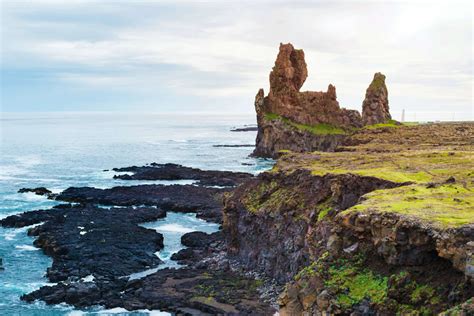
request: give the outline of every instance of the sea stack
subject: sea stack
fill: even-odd
[[[372,82],[367,90],[365,99],[363,103],[363,116],[358,111],[342,108],[337,100],[336,87],[330,83],[326,91],[300,91],[308,75],[307,66],[303,50],[294,48],[292,44],[280,44],[279,52],[269,77],[270,89],[266,97],[263,89],[258,90],[255,100],[255,107],[257,115],[258,131],[256,141],[256,146],[253,156],[277,158],[282,151],[302,152],[317,151],[334,151],[350,134],[366,125],[370,125],[389,122],[391,118],[388,105],[388,94],[385,82],[385,76],[380,73],[376,73]]]
[[[388,95],[388,91],[385,82],[385,77],[386,76],[379,72],[375,73],[374,77],[366,92],[365,98],[363,102],[362,109],[362,119],[364,125],[371,125],[375,124],[386,123],[390,121],[391,117],[389,110]]]
[[[280,44],[278,56],[269,77],[270,85],[269,94],[265,96],[263,89],[258,90],[255,100],[255,107],[257,115],[258,131],[254,156],[267,157],[277,157],[280,150],[289,150],[298,152],[319,150],[332,152],[348,130],[362,126],[362,119],[358,111],[341,108],[337,100],[336,87],[330,83],[326,91],[300,91],[308,75],[307,67],[303,50],[294,48],[292,44],[287,44]]]

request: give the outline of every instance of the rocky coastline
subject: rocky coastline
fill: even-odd
[[[29,211],[1,219],[0,226],[14,228],[28,227],[28,234],[36,238],[33,244],[53,259],[53,265],[45,272],[50,284],[21,297],[25,302],[43,301],[49,304],[65,303],[81,309],[96,306],[107,308],[121,307],[130,311],[147,309],[165,311],[178,315],[381,315],[474,315],[474,152],[474,123],[406,124],[393,121],[390,116],[384,75],[376,73],[362,104],[362,113],[341,108],[337,100],[335,87],[330,84],[326,92],[299,92],[307,76],[304,52],[282,44],[270,78],[270,90],[267,96],[259,89],[255,102],[258,126],[254,156],[277,158],[271,170],[255,175],[249,173],[198,169],[170,163],[114,168],[116,181],[168,181],[190,180],[193,184],[138,184],[108,188],[71,187],[57,194],[44,187],[19,189],[19,193],[34,193],[62,203],[50,209]],[[176,268],[161,268],[163,261],[155,254],[167,244],[162,234],[141,225],[165,218],[171,213],[194,213],[197,218],[221,225],[216,233],[188,232],[180,237],[184,249],[172,254],[171,259],[180,265]]]

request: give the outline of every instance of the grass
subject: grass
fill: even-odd
[[[273,113],[265,113],[265,119],[271,121],[275,120],[279,120],[290,126],[295,128],[300,131],[305,131],[317,135],[344,135],[348,133],[344,129],[328,124],[321,123],[314,125],[308,125],[297,123],[289,119]]]
[[[366,194],[361,202],[347,211],[372,212],[392,212],[412,216],[443,228],[461,226],[467,224],[474,223],[474,170],[474,151],[436,151],[430,150],[414,151],[383,153],[354,152],[326,153],[317,152],[303,155],[289,153],[277,162],[275,169],[288,174],[298,169],[309,169],[314,176],[324,176],[328,174],[352,174],[369,177],[374,177],[398,183],[410,184],[393,189],[379,190]],[[451,176],[455,178],[455,183],[447,184],[443,183]],[[319,213],[320,220],[326,216],[327,212],[323,211]],[[437,183],[430,187],[428,183]]]
[[[341,174],[350,173],[365,176],[375,177],[386,180],[399,183],[407,182],[424,183],[435,181],[443,181],[452,176],[459,180],[472,178],[474,174],[469,170],[474,170],[474,152],[468,151],[461,152],[439,151],[406,151],[408,152],[386,153],[348,152],[330,153],[316,152],[312,154],[299,155],[290,153],[276,163],[276,169],[288,173],[292,172],[297,169],[309,169],[313,175],[322,176],[329,174]]]
[[[455,227],[467,224],[474,223],[474,192],[472,188],[467,188],[460,184],[447,184],[428,189],[425,185],[413,185],[401,187],[393,189],[379,190],[369,193],[364,196],[365,200],[346,211],[347,212],[355,211],[364,212],[368,211],[385,212],[393,212],[416,217],[442,227]]]
[[[365,126],[362,128],[369,129],[388,128],[398,128],[404,125],[403,123],[400,123],[395,120],[390,120],[386,123],[382,123],[370,125]]]

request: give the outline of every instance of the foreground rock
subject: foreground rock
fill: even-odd
[[[110,280],[144,270],[150,267],[159,265],[162,261],[153,254],[163,248],[163,236],[155,231],[141,227],[139,223],[157,220],[166,216],[166,212],[157,208],[113,208],[107,209],[90,206],[79,206],[61,205],[49,210],[33,211],[7,217],[0,222],[3,227],[22,227],[40,223],[42,224],[28,230],[28,234],[37,237],[33,244],[42,249],[45,253],[53,258],[53,264],[47,271],[46,275],[51,282],[68,281],[75,281],[88,276]]]
[[[334,151],[341,142],[356,129],[368,124],[385,123],[391,118],[388,107],[388,95],[385,83],[385,76],[379,73],[375,75],[374,80],[367,91],[366,99],[363,108],[363,119],[358,111],[341,108],[337,100],[336,87],[330,84],[325,92],[306,91],[299,92],[308,75],[304,52],[295,48],[290,44],[280,44],[279,52],[273,68],[270,74],[270,90],[266,97],[262,88],[259,90],[255,99],[255,107],[257,115],[258,131],[256,141],[256,147],[252,155],[256,156],[277,158],[280,150],[290,150],[295,152],[320,151]]]
[[[252,177],[250,173],[209,170],[203,170],[170,163],[166,164],[159,164],[153,163],[147,166],[139,167],[134,166],[123,168],[115,168],[112,170],[119,172],[131,172],[134,174],[115,175],[113,178],[125,180],[196,180],[198,185],[213,186],[235,186]]]
[[[229,315],[233,314],[246,315],[271,315],[276,311],[267,304],[259,302],[257,289],[260,283],[252,279],[246,278],[230,271],[220,271],[189,268],[177,269],[164,269],[142,279],[127,282],[123,280],[113,283],[100,283],[86,282],[67,285],[62,283],[49,287],[44,287],[23,297],[24,300],[31,302],[37,299],[45,300],[49,305],[64,302],[80,308],[95,305],[99,305],[109,308],[121,307],[131,311],[145,309],[166,311],[183,315]]]
[[[212,188],[189,185],[139,185],[135,186],[125,186],[115,187],[108,189],[100,189],[88,187],[72,187],[65,190],[57,195],[56,199],[62,201],[80,203],[91,203],[105,205],[127,206],[140,205],[154,206],[177,212],[191,212],[196,213],[198,217],[211,221],[220,222],[222,217],[221,212],[221,195],[230,189],[224,189]]]

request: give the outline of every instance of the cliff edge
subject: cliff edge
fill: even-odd
[[[285,289],[279,297],[279,315],[474,315],[474,172],[474,123],[466,123],[378,126],[357,130],[342,143],[337,152],[283,153],[272,169],[245,183],[225,199],[223,226],[228,252],[250,270],[257,270],[285,285]]]

